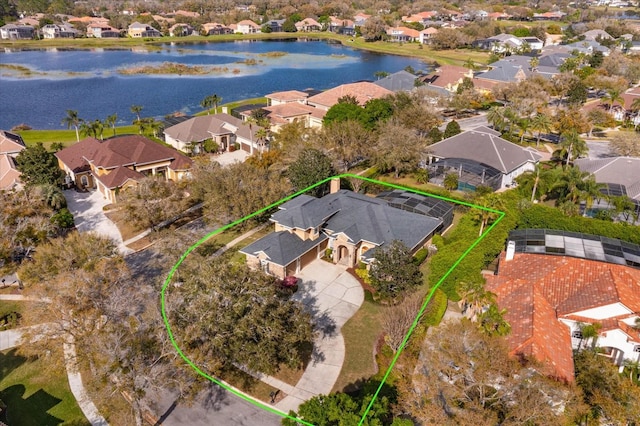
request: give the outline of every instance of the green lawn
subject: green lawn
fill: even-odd
[[[66,374],[62,362],[51,362],[44,357],[32,359],[28,359],[16,353],[16,349],[0,352],[0,398],[8,406],[6,423],[13,426],[84,425],[89,424],[77,405],[76,401],[69,388]]]
[[[73,129],[47,130],[26,130],[16,132],[21,135],[27,146],[31,146],[41,141],[47,150],[51,150],[51,145],[56,142],[62,143],[65,147],[73,144],[77,142],[75,130]],[[116,135],[129,134],[138,134],[138,127],[133,125],[116,127]],[[113,136],[113,130],[109,128],[104,130],[104,138]],[[84,138],[81,133],[80,138]]]
[[[355,315],[340,329],[345,341],[345,359],[339,376],[331,392],[353,391],[363,382],[377,373],[373,357],[373,352],[378,336],[382,332],[381,315],[385,307],[371,301],[365,300]]]

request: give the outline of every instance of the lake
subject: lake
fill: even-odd
[[[326,41],[307,41],[294,39],[183,44],[167,43],[158,50],[130,49],[97,49],[79,50],[61,49],[0,51],[0,81],[0,129],[8,129],[23,122],[35,129],[65,128],[60,124],[68,109],[76,110],[81,118],[86,120],[103,119],[116,112],[120,124],[130,124],[135,117],[129,107],[134,104],[143,106],[142,116],[159,118],[177,111],[192,115],[201,110],[200,102],[207,95],[216,94],[226,102],[257,97],[282,90],[325,89],[360,80],[375,80],[374,72],[383,71],[392,73],[410,66],[417,70],[427,70],[429,65],[417,59],[362,51]],[[165,62],[205,67],[214,71],[206,75],[156,75],[146,74],[124,75],[117,70],[148,66],[157,66]],[[10,67],[6,65],[17,65],[24,68]]]

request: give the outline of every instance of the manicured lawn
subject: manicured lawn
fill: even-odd
[[[77,405],[76,401],[69,388],[66,373],[62,362],[52,362],[44,357],[29,359],[19,355],[13,349],[0,352],[0,397],[9,408],[7,412],[7,424],[14,426],[43,426],[64,424],[83,425],[89,424]]]
[[[18,131],[28,147],[40,142],[49,150],[51,150],[51,145],[56,142],[62,143],[65,147],[73,144],[77,142],[75,129],[71,128],[72,129],[32,130]],[[129,125],[127,126],[116,127],[116,135],[131,134],[138,134],[138,126]],[[109,128],[110,129],[105,129],[103,135],[105,138],[113,136],[113,130]],[[85,137],[80,133],[80,138],[81,140]]]
[[[366,380],[377,373],[373,355],[374,348],[381,331],[381,315],[385,307],[373,302],[365,300],[360,308],[354,316],[342,327],[341,332],[345,341],[345,359],[339,376],[331,392],[352,391],[359,387],[362,381]]]

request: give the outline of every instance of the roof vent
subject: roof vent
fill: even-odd
[[[506,256],[505,260],[508,261],[513,260],[515,254],[515,250],[516,246],[515,241],[509,241],[507,245]]]

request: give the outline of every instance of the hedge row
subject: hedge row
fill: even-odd
[[[603,236],[630,242],[636,244],[640,244],[640,227],[623,223],[617,223],[578,216],[576,217],[564,215],[561,211],[555,208],[543,205],[533,205],[526,209],[523,209],[520,213],[520,218],[518,222],[518,228],[525,229],[534,228],[539,229],[543,228],[584,233]]]

